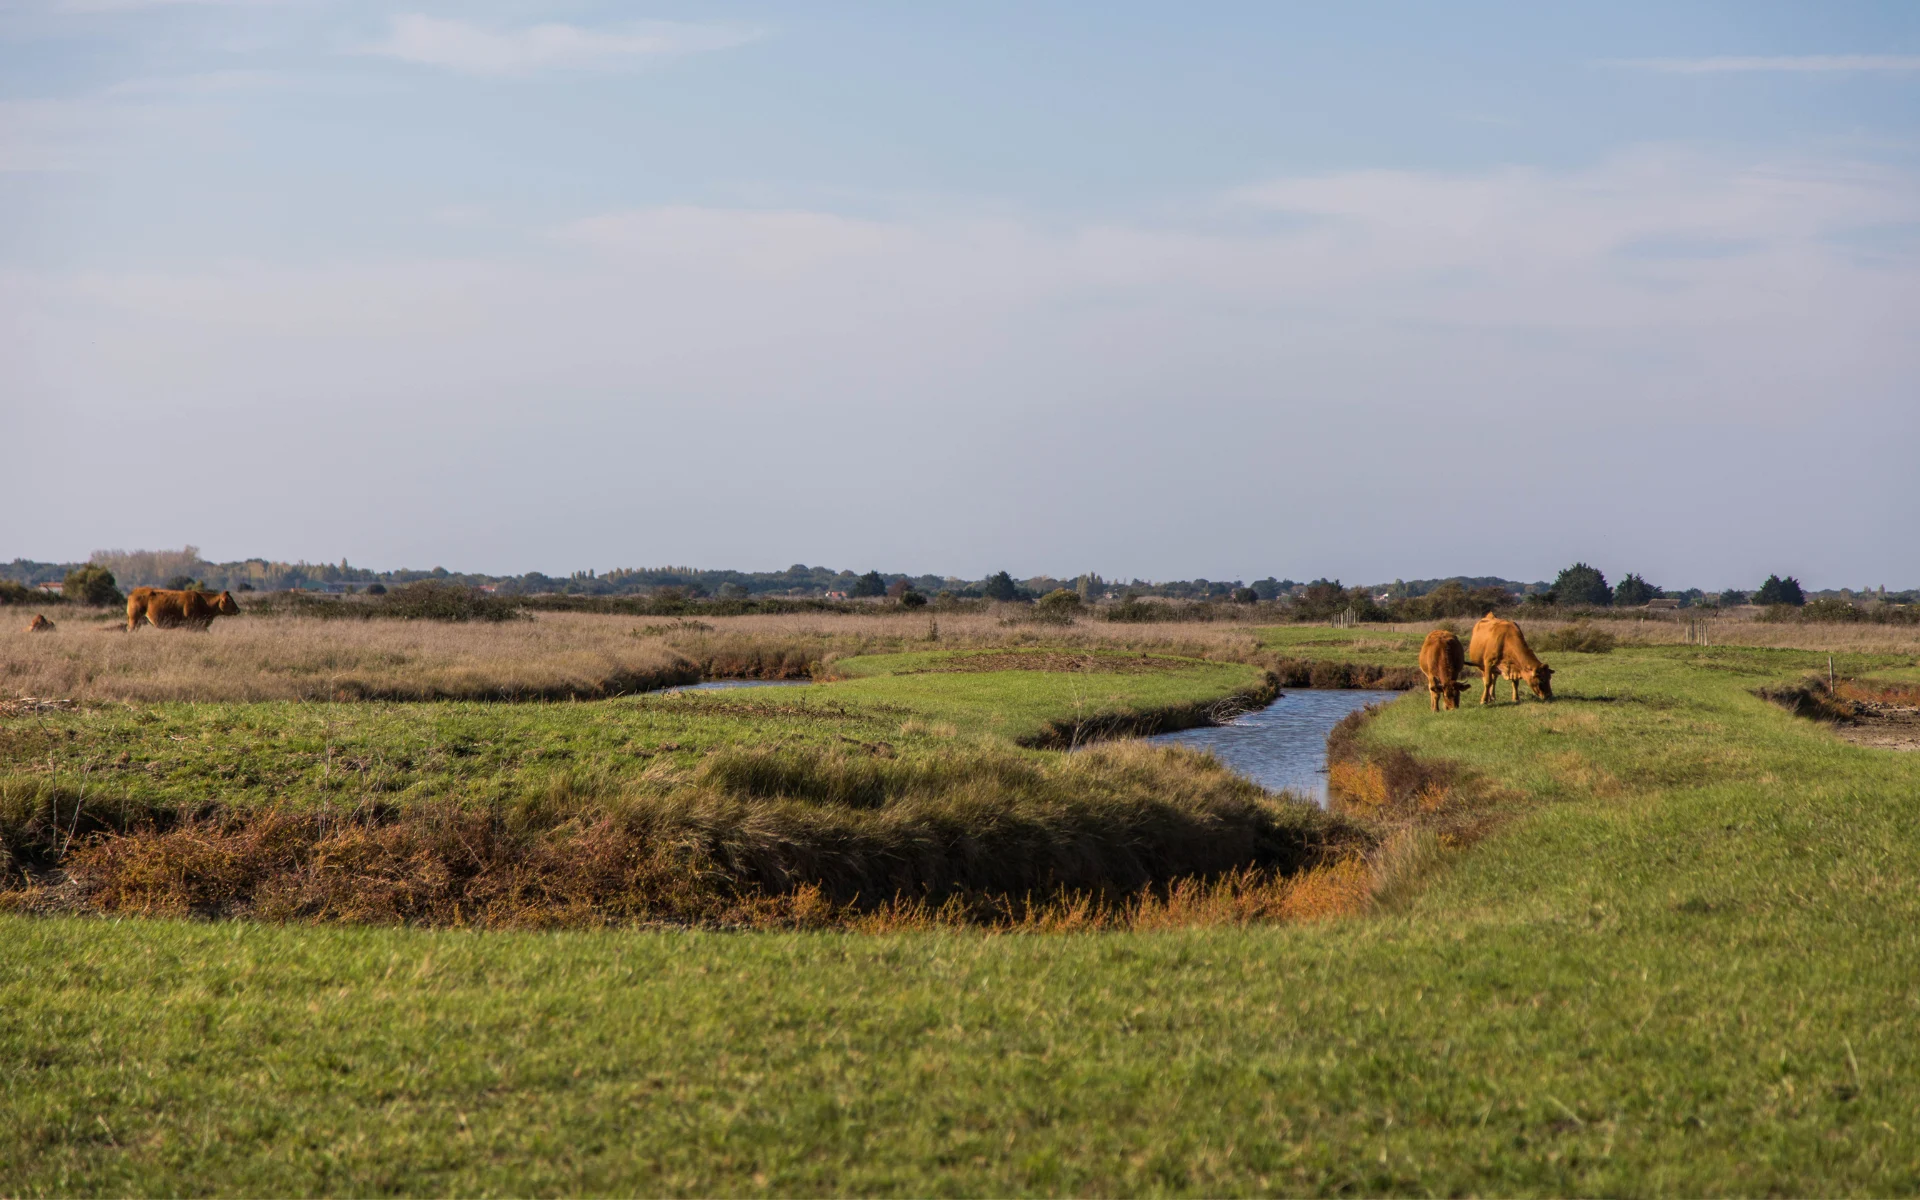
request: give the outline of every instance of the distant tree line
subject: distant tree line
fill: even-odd
[[[1033,602],[1065,591],[1085,606],[1103,604],[1135,619],[1166,619],[1156,602],[1214,605],[1284,604],[1291,615],[1308,620],[1350,614],[1356,621],[1450,619],[1522,603],[1560,608],[1624,609],[1671,597],[1681,605],[1802,605],[1817,597],[1851,602],[1857,594],[1847,589],[1808,595],[1794,576],[1772,575],[1753,591],[1665,590],[1632,572],[1613,585],[1599,569],[1580,561],[1562,570],[1551,584],[1482,576],[1459,576],[1350,587],[1326,578],[1303,582],[1272,576],[1254,580],[1108,580],[1099,575],[1014,577],[1004,569],[979,579],[794,564],[782,571],[752,572],[673,567],[584,570],[560,578],[536,572],[510,576],[452,572],[443,567],[380,571],[339,563],[280,562],[259,558],[223,563],[209,562],[191,544],[178,550],[96,551],[85,564],[16,560],[0,567],[1,603],[54,602],[35,585],[72,579],[80,589],[69,596],[103,597],[141,585],[249,592],[314,591],[373,594],[424,582],[479,589],[504,597],[591,597],[653,599],[665,603],[791,599],[893,600],[909,607],[936,601]],[[1920,594],[1860,592],[1893,603],[1915,603]]]

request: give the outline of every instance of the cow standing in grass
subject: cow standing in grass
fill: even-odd
[[[221,615],[237,615],[240,611],[230,592],[224,591],[216,595],[192,590],[183,591],[141,587],[129,593],[127,608],[127,632],[132,633],[143,619],[158,628],[187,627],[203,631],[209,628],[214,618]]]
[[[1433,711],[1457,710],[1463,687],[1461,680],[1465,661],[1465,653],[1457,636],[1449,630],[1435,629],[1427,635],[1420,650],[1419,667],[1426,679]]]
[[[1513,702],[1519,703],[1519,682],[1524,680],[1538,699],[1548,702],[1553,700],[1551,685],[1552,670],[1532,652],[1518,625],[1489,613],[1474,625],[1466,658],[1483,672],[1482,705],[1491,701],[1497,678],[1504,677],[1511,683]]]

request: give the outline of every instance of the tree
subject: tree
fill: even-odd
[[[1613,601],[1613,592],[1601,571],[1582,562],[1578,562],[1561,571],[1552,589],[1562,605],[1577,606],[1607,606]]]
[[[887,586],[885,580],[878,571],[870,571],[856,579],[851,591],[852,597],[878,597],[886,594]]]
[[[1770,575],[1753,597],[1753,603],[1764,606],[1782,604],[1798,607],[1806,603],[1801,585],[1795,577],[1789,576],[1783,578],[1777,575]]]
[[[1019,593],[1018,587],[1007,572],[1003,570],[987,577],[981,588],[983,595],[990,599],[1003,602],[1015,600]]]
[[[1614,589],[1613,600],[1614,605],[1620,607],[1642,607],[1662,594],[1660,589],[1647,583],[1642,576],[1629,572]]]
[[[1749,600],[1746,592],[1735,589],[1727,589],[1718,594],[1717,607],[1727,608],[1745,605]]]
[[[64,579],[62,593],[64,599],[71,602],[107,607],[117,606],[125,603],[125,598],[117,588],[114,574],[102,567],[86,565],[69,572]]]
[[[897,601],[903,598],[910,589],[910,585],[907,579],[903,577],[892,582],[887,588],[885,593],[888,597]]]
[[[1258,591],[1251,587],[1241,587],[1235,589],[1231,595],[1232,602],[1243,604],[1256,604],[1260,599]]]
[[[909,589],[902,592],[898,598],[901,607],[911,609],[922,607],[928,604],[927,597],[916,591]]]

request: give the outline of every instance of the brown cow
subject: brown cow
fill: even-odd
[[[1420,651],[1419,666],[1427,681],[1433,711],[1457,710],[1463,687],[1461,680],[1465,659],[1464,651],[1457,636],[1449,630],[1435,629],[1427,635]]]
[[[36,614],[30,623],[25,627],[25,631],[32,633],[50,632],[55,631],[56,625],[41,614]]]
[[[1519,681],[1525,680],[1536,697],[1550,703],[1553,699],[1551,684],[1552,669],[1534,655],[1517,624],[1489,613],[1475,624],[1466,657],[1483,672],[1482,705],[1490,701],[1498,677],[1505,677],[1511,684],[1513,702],[1519,702]]]
[[[191,590],[179,591],[140,586],[129,594],[127,612],[127,632],[133,632],[143,617],[157,628],[189,627],[205,631],[217,615],[236,615],[241,611],[229,592],[224,591],[216,595]]]

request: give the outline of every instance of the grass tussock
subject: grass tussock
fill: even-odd
[[[1547,631],[1537,639],[1537,649],[1543,652],[1572,652],[1598,654],[1611,653],[1619,643],[1616,633],[1593,626],[1589,621],[1576,621]]]
[[[786,927],[919,920],[1041,928],[1079,906],[1100,922],[1171,921],[1170,912],[1257,913],[1340,908],[1280,882],[1350,858],[1369,844],[1361,827],[1308,805],[1278,802],[1206,756],[1175,749],[1116,744],[1057,759],[989,747],[923,761],[894,760],[857,750],[781,755],[751,748],[722,753],[705,761],[692,784],[663,794],[563,795],[482,809],[443,801],[398,807],[224,809],[144,813],[86,805],[70,794],[14,798],[5,833],[17,866],[38,862],[41,870],[18,874],[8,905],[166,916],[244,916],[262,920],[532,927],[651,923],[710,926]]]
[[[1478,840],[1490,829],[1499,806],[1485,782],[1448,761],[1416,757],[1403,748],[1377,745],[1366,736],[1366,728],[1378,705],[1344,717],[1328,737],[1328,785],[1330,808],[1371,828],[1376,840],[1375,863],[1384,893],[1410,893],[1412,882],[1429,871],[1441,850],[1459,848]]]

